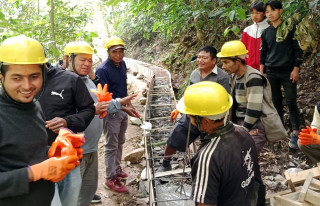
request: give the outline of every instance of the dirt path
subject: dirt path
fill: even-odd
[[[138,191],[137,177],[139,176],[143,168],[142,163],[134,164],[129,164],[123,161],[122,162],[122,168],[130,175],[127,179],[122,182],[131,182],[130,186],[127,186],[129,190],[129,194],[120,194],[104,188],[102,184],[105,180],[105,173],[104,144],[105,138],[102,134],[99,144],[98,148],[99,162],[99,176],[97,194],[101,196],[102,200],[102,203],[90,204],[98,206],[100,205],[107,206],[115,206],[119,205],[124,206],[130,206],[137,205],[135,197]],[[130,116],[129,121],[128,127],[126,133],[126,141],[124,147],[123,156],[127,153],[131,151],[140,147],[140,143],[143,137],[143,130],[138,126],[130,124]],[[129,93],[138,93],[138,96],[132,102],[134,106],[138,112],[142,117],[144,110],[144,106],[140,104],[139,100],[142,96],[142,92],[145,87],[146,89],[146,83],[141,80],[139,80],[134,77],[129,73],[128,76]]]

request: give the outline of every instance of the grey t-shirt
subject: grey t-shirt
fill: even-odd
[[[219,68],[220,67],[215,66],[211,73],[206,76],[205,78],[201,78],[200,69],[196,69],[192,72],[190,76],[189,85],[191,85],[197,83],[201,81],[210,81],[218,83],[224,87],[227,91],[229,94],[231,90],[230,89],[229,76],[226,72]]]

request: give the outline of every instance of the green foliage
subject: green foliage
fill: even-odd
[[[40,6],[38,0],[12,0],[8,1],[4,0],[0,0],[1,7],[0,16],[0,42],[9,37],[21,34],[37,39],[43,44],[46,49],[48,57],[53,60],[57,60],[62,55],[62,51],[65,44],[71,41],[80,40],[84,40],[91,43],[93,37],[97,37],[97,33],[93,32],[88,32],[84,30],[86,24],[90,18],[91,11],[85,8],[81,8],[76,5],[72,5],[68,0],[54,0],[54,40],[51,32],[50,17],[50,1],[45,5]]]

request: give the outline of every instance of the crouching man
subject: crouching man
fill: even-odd
[[[198,151],[191,161],[192,167],[191,176],[192,174],[192,189],[191,198],[195,201],[197,206],[214,205],[241,205],[245,206],[254,205],[264,205],[265,188],[262,182],[259,168],[257,154],[254,142],[249,134],[244,128],[226,120],[228,114],[228,110],[232,107],[233,99],[222,86],[213,82],[204,81],[190,86],[186,90],[183,97],[179,102],[177,106],[177,110],[182,113],[187,114],[190,118],[191,124],[198,127],[198,129],[209,134],[203,140]]]

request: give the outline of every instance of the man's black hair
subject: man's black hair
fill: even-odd
[[[259,12],[264,12],[265,11],[264,4],[263,2],[255,2],[251,4],[249,8],[250,12],[254,11],[252,10],[254,9]]]
[[[0,68],[0,72],[4,77],[6,73],[8,69],[7,70],[8,66],[7,65],[3,65],[3,63]]]
[[[210,53],[211,59],[216,58],[217,52],[217,51],[214,47],[210,46],[205,46],[201,48],[200,48],[198,52],[199,53],[202,51],[204,51],[208,53]]]
[[[280,1],[276,0],[270,0],[272,1],[268,1],[265,5],[264,10],[265,10],[267,6],[270,6],[272,10],[279,9],[283,9],[282,4]]]

